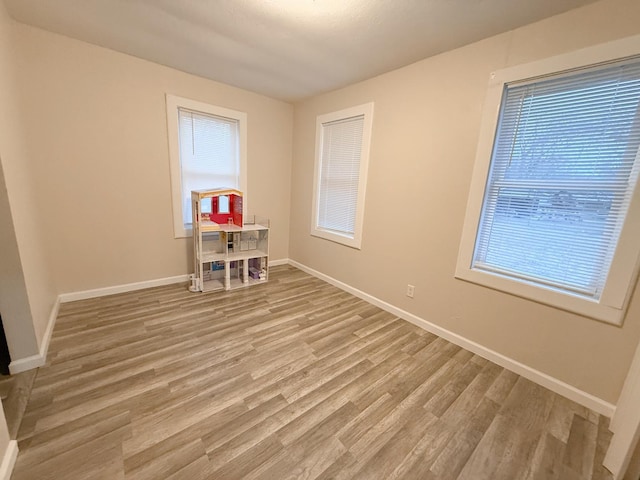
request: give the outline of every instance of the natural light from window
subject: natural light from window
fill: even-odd
[[[243,205],[246,209],[246,113],[236,111],[168,94],[166,95],[169,142],[174,228],[174,236],[178,238],[190,235],[192,217],[191,190],[222,188],[232,188],[242,191],[245,199]]]
[[[598,319],[620,324],[624,316],[640,260],[640,194],[636,193],[640,171],[640,59],[637,42],[629,39],[492,73],[484,109],[476,160],[456,269],[456,277]]]
[[[597,298],[601,295],[637,176],[636,158],[640,142],[640,119],[637,112],[640,95],[640,64],[622,73],[620,66],[521,86],[506,87],[501,114],[501,121],[495,146],[488,189],[483,206],[484,216],[477,236],[473,267],[511,274]]]

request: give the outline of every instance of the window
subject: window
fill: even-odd
[[[373,111],[373,102],[337,112],[318,116],[316,132],[316,149],[314,195],[311,234],[355,248],[361,247],[365,192],[367,175]]]
[[[602,58],[598,64],[587,67],[571,65],[561,73],[540,72],[522,81],[518,76],[527,70],[534,74],[545,62],[500,72],[494,76],[493,88],[499,90],[496,102],[498,117],[494,118],[490,141],[481,137],[472,187],[456,273],[458,277],[617,324],[622,320],[637,265],[640,248],[638,231],[639,195],[634,196],[640,171],[640,56],[612,62]]]
[[[166,96],[169,139],[174,225],[174,233],[177,238],[191,235],[191,191],[197,189],[229,187],[243,191],[246,206],[246,114],[171,95]]]
[[[218,214],[228,214],[230,213],[229,200],[229,196],[225,195],[220,195],[218,198]]]

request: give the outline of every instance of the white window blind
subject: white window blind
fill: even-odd
[[[239,129],[239,122],[236,120],[198,112],[182,108],[178,108],[182,198],[182,207],[184,223],[189,225],[192,221],[191,214],[191,200],[190,196],[192,190],[218,187],[240,188]]]
[[[322,124],[321,157],[321,162],[318,198],[317,227],[321,229],[352,237],[355,231],[357,205],[364,120],[364,114],[359,116],[343,119]]]
[[[631,197],[638,180],[640,136],[640,61],[636,59],[607,66],[544,78],[524,84],[513,83],[505,86],[490,168],[471,268],[497,273],[536,284],[549,286],[598,300],[602,293]]]

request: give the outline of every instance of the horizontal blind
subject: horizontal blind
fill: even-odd
[[[640,136],[640,60],[549,78],[523,85],[507,85],[504,92],[490,170],[476,242],[472,267],[566,290],[597,299],[602,292],[632,194],[638,179]]]
[[[191,200],[190,195],[192,190],[223,187],[238,189],[240,176],[239,165],[239,126],[237,120],[212,115],[179,108],[179,128],[183,218],[186,225],[192,223]]]
[[[321,161],[318,200],[318,228],[348,236],[353,238],[355,230],[355,222],[358,192],[361,153],[364,122],[364,115],[358,116],[322,124]]]

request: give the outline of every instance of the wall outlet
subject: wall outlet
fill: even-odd
[[[414,294],[415,286],[409,284],[407,287],[406,295],[411,298],[415,297],[414,296]]]

